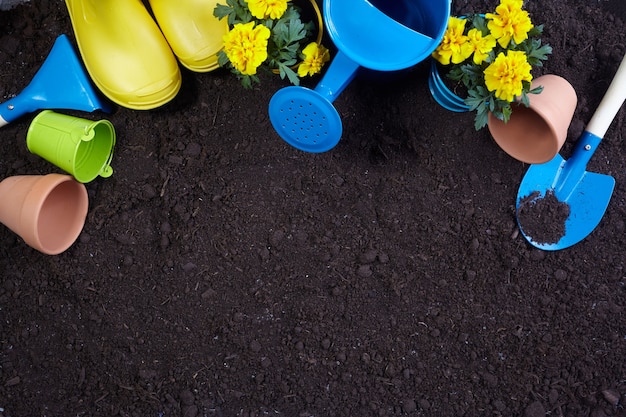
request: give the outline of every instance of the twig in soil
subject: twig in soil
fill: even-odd
[[[169,181],[170,177],[170,175],[168,174],[163,184],[160,192],[160,196],[161,198],[163,197],[165,193],[165,189]]]
[[[593,43],[589,43],[583,48],[581,48],[583,49],[577,52],[580,54],[581,54],[588,49],[592,47]]]
[[[96,404],[103,400],[107,397],[108,397],[110,393],[109,392],[105,392],[105,393],[93,402]]]
[[[203,364],[203,367],[195,372],[193,375],[193,379],[196,379],[200,373],[204,371],[209,369],[208,366],[207,366]]]
[[[221,95],[218,95],[217,98],[216,103],[214,116],[212,122],[212,126],[215,126],[216,122],[216,119],[218,114],[220,99]]]
[[[379,151],[384,158],[385,160],[389,160],[389,158],[387,154],[384,151],[380,144],[377,144],[378,151]]]

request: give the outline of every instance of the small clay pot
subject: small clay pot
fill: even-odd
[[[81,232],[85,222],[88,208],[88,195],[84,184],[78,182],[72,176],[59,174],[41,175],[26,175],[9,177],[0,182],[0,222],[17,234],[30,246],[45,254],[56,255],[68,249],[74,242]]]
[[[568,129],[574,114],[577,103],[577,95],[572,85],[562,77],[549,74],[537,78],[532,82],[531,89],[543,85],[543,91],[539,94],[529,94],[530,105],[528,108],[520,103],[512,104],[513,110],[509,121],[505,123],[497,118],[493,114],[489,114],[488,121],[488,128],[494,140],[507,154],[520,161],[531,164],[541,164],[549,161],[554,158],[566,141]]]

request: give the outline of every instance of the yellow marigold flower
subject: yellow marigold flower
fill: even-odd
[[[223,36],[224,42],[224,51],[233,66],[244,75],[252,75],[256,74],[257,69],[267,58],[267,48],[270,31],[265,25],[255,25],[254,21],[244,24],[235,24],[232,30]]]
[[[501,0],[500,4],[496,8],[496,14],[488,13],[484,16],[489,20],[487,25],[489,30],[503,48],[507,48],[512,38],[516,44],[519,44],[528,38],[528,32],[534,27],[527,11],[522,10],[522,0]]]
[[[532,82],[531,68],[532,68],[528,61],[525,53],[521,51],[508,51],[507,54],[501,52],[491,64],[485,69],[484,74],[485,84],[488,90],[495,92],[496,98],[510,102],[522,93],[523,87],[523,81]]]
[[[468,42],[461,47],[467,50],[463,53],[469,55],[473,54],[473,62],[478,65],[479,65],[485,60],[496,45],[496,39],[491,35],[483,36],[482,32],[474,27],[467,32]]]
[[[249,10],[254,17],[258,19],[265,19],[269,18],[273,19],[277,19],[281,18],[287,9],[288,0],[247,0]]]
[[[433,58],[444,65],[449,65],[450,63],[457,64],[462,62],[470,56],[471,52],[464,50],[463,45],[469,40],[464,34],[465,27],[467,20],[451,16],[448,21],[448,25],[441,42],[432,54]]]
[[[302,51],[304,58],[298,67],[298,74],[301,78],[307,75],[313,75],[320,72],[324,64],[330,60],[330,54],[327,48],[314,42],[310,42]]]

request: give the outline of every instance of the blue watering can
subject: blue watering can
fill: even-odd
[[[269,114],[273,127],[282,139],[298,149],[309,152],[325,152],[335,147],[341,137],[343,128],[340,116],[332,103],[352,80],[360,67],[376,71],[389,72],[407,69],[421,62],[431,54],[442,40],[450,14],[451,0],[323,0],[323,14],[328,33],[338,50],[325,75],[313,90],[299,86],[286,87],[276,92],[269,103]]]

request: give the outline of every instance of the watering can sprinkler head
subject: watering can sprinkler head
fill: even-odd
[[[0,105],[0,127],[5,125],[28,113],[43,109],[64,109],[91,112],[97,110],[101,110],[108,113],[112,110],[110,104],[102,99],[92,85],[86,73],[66,35],[59,35],[46,59],[29,84],[15,97]]]

